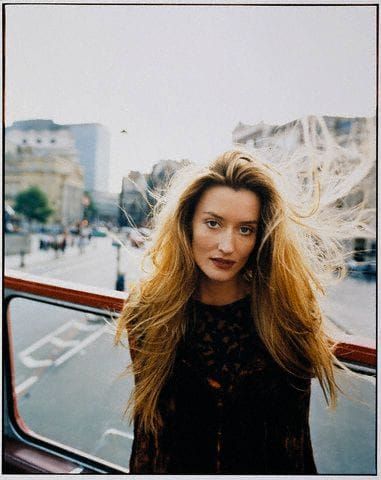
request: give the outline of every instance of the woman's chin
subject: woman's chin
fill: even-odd
[[[203,277],[204,275],[206,281],[222,283],[226,282],[230,282],[236,280],[237,278],[237,274],[232,272],[226,272],[220,271],[222,272],[214,271],[203,271]]]

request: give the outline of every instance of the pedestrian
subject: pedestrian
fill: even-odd
[[[64,255],[67,245],[67,235],[68,234],[64,233],[60,246],[62,252]]]
[[[152,244],[147,254],[152,264],[152,270],[131,292],[118,322],[115,342],[121,342],[123,335],[128,334],[135,385],[128,407],[134,422],[134,438],[130,463],[130,473],[161,474],[316,474],[309,425],[310,386],[312,378],[317,378],[329,403],[335,405],[337,388],[334,373],[335,360],[332,342],[323,330],[317,294],[322,288],[318,268],[336,268],[335,252],[323,252],[318,235],[308,233],[302,217],[288,207],[269,170],[248,153],[235,150],[221,155],[212,164],[186,183],[182,174],[183,189],[172,189],[157,207]]]
[[[80,231],[78,239],[78,242],[79,254],[83,254],[85,250],[86,241],[86,237],[84,233],[81,231]]]

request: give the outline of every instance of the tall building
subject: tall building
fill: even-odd
[[[27,121],[16,122],[5,130],[5,204],[12,205],[17,194],[31,186],[38,186],[47,196],[50,204],[55,211],[49,219],[49,223],[57,223],[68,225],[81,219],[83,210],[82,201],[84,187],[83,170],[79,163],[73,136],[68,128],[56,124],[50,120],[31,120]]]
[[[73,136],[75,141],[75,145],[79,153],[79,160],[84,169],[85,175],[85,190],[91,192],[95,191],[106,192],[108,191],[110,160],[110,133],[104,125],[93,123],[88,124],[74,124],[66,125],[69,129]]]

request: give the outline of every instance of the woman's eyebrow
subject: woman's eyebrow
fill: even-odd
[[[213,216],[218,219],[221,220],[223,220],[223,217],[213,212],[209,211],[206,211],[201,213],[206,214]],[[248,221],[244,221],[238,222],[241,224],[258,224],[258,221],[256,220],[246,220]]]

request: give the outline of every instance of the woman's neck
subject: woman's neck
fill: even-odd
[[[204,303],[211,305],[225,305],[236,301],[242,298],[249,293],[249,288],[246,282],[234,279],[230,282],[218,282],[209,280],[208,278],[202,277],[200,280],[199,287],[196,294],[197,299]]]

